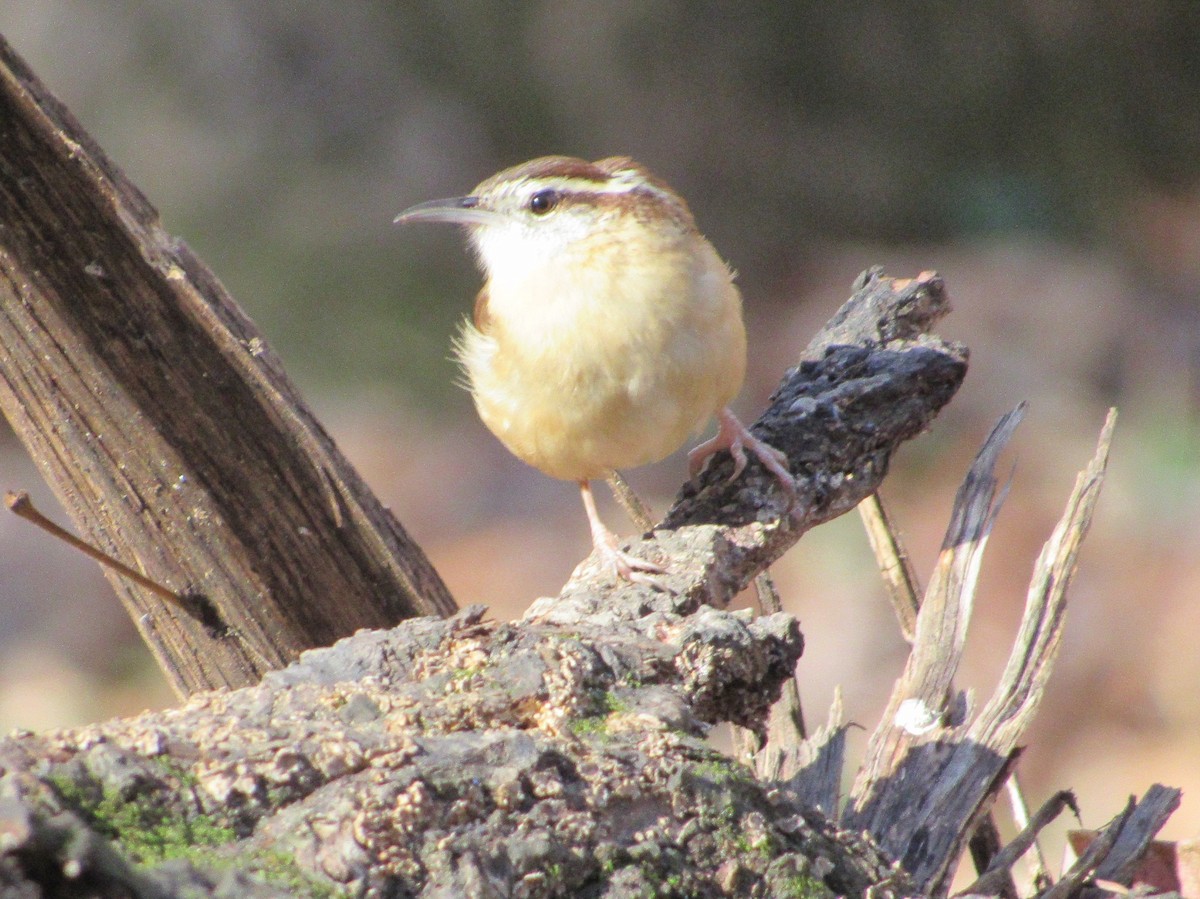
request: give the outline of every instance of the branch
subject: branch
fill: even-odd
[[[1040,808],[1032,821],[1008,844],[994,854],[987,868],[973,884],[965,890],[964,894],[997,895],[1007,890],[1012,884],[1011,869],[1021,857],[1035,845],[1038,834],[1066,809],[1070,809],[1078,817],[1079,812],[1074,795],[1068,791],[1060,791],[1053,796]]]
[[[362,627],[385,627],[412,615],[451,612],[455,604],[418,546],[364,485],[298,396],[273,352],[210,271],[181,241],[164,232],[154,210],[0,37],[0,407],[80,531],[96,546],[178,592],[204,596],[225,627],[217,631],[118,574],[109,580],[178,692],[254,683],[266,671]]]
[[[540,599],[527,614],[565,622],[576,616],[612,614],[613,601],[628,602],[633,609],[687,612],[706,604],[722,608],[809,529],[848,511],[879,488],[897,446],[923,432],[957,389],[966,371],[967,349],[926,333],[950,308],[943,281],[933,272],[902,281],[883,277],[880,269],[872,269],[855,282],[855,294],[813,341],[772,397],[770,406],[751,430],[788,455],[800,498],[792,510],[774,478],[752,459],[738,479],[731,482],[732,462],[724,453],[693,483],[685,485],[671,510],[655,529],[632,544],[634,554],[664,564],[666,592],[634,584],[617,584],[593,556],[580,565],[557,599]]]

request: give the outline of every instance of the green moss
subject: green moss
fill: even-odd
[[[736,852],[742,855],[757,855],[769,858],[773,856],[777,847],[769,833],[763,833],[753,840],[742,829],[740,820],[735,813],[731,813],[727,811],[723,816],[720,835],[724,837]]]
[[[198,781],[193,772],[188,768],[166,755],[149,756],[148,760],[161,770],[164,774],[173,779],[179,781],[182,785],[190,787],[196,785]]]
[[[591,737],[603,739],[609,737],[608,730],[608,715],[604,714],[584,717],[572,720],[569,725],[570,729],[575,736],[581,738]]]
[[[234,843],[238,838],[236,831],[208,815],[185,816],[156,802],[152,795],[126,799],[111,790],[97,794],[96,784],[80,783],[65,775],[50,775],[47,779],[65,805],[80,814],[95,832],[111,840],[133,862],[145,870],[170,859],[184,859],[198,868],[213,870],[238,868],[284,888],[298,896],[329,899],[345,894],[333,886],[310,875],[298,866],[290,855],[282,852],[260,851],[247,857],[219,851],[219,847]],[[191,773],[172,769],[170,773],[186,783]]]
[[[706,761],[698,763],[692,766],[691,771],[695,776],[719,785],[739,783],[753,784],[755,781],[748,768],[732,759],[721,755],[716,755]]]
[[[804,874],[798,874],[778,881],[775,885],[776,895],[785,899],[829,899],[832,895],[831,891],[820,879]]]
[[[85,818],[92,829],[115,842],[135,863],[148,864],[175,858],[189,858],[198,847],[213,847],[232,842],[237,838],[236,832],[210,816],[200,815],[188,818],[158,804],[149,795],[126,799],[113,791],[104,791],[97,797],[95,792],[68,777],[51,775],[48,779],[65,804],[77,811]]]
[[[647,891],[644,895],[649,899],[675,899],[696,894],[696,882],[684,873],[676,870],[668,872],[660,867],[643,864],[640,868],[644,878]]]
[[[619,697],[615,694],[611,692],[605,692],[602,697],[602,701],[609,714],[626,714],[632,711],[633,707],[631,703]]]
[[[573,720],[569,726],[572,732],[578,737],[592,737],[605,738],[609,737],[608,728],[608,720],[612,714],[625,714],[632,710],[633,706],[627,701],[619,697],[610,690],[596,695],[593,706],[597,710],[591,714]]]

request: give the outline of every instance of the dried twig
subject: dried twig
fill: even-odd
[[[1020,780],[1019,773],[1015,770],[1005,785],[1016,826],[1023,831],[1030,828],[1031,824],[1027,801]],[[1031,871],[1032,881],[1038,889],[1044,888],[1052,883],[1045,852],[1035,830],[1035,834],[1030,848],[1032,852]],[[1073,808],[1077,817],[1079,810]]]
[[[174,591],[157,582],[72,534],[42,514],[33,504],[27,491],[6,492],[5,502],[10,511],[103,565],[112,569],[190,615],[199,617],[193,603],[188,602],[184,595]]]
[[[1111,851],[1122,828],[1136,807],[1134,798],[1131,796],[1126,806],[1110,825],[1103,830],[1091,844],[1087,850],[1055,884],[1039,894],[1039,899],[1069,899],[1076,896],[1081,885],[1093,875],[1096,867]]]
[[[860,503],[858,509],[900,626],[903,637],[910,645],[914,640],[916,619],[919,609],[920,585],[909,556],[902,543],[878,494],[874,494]]]
[[[632,487],[621,473],[617,471],[612,471],[606,480],[615,498],[627,514],[639,532],[647,532],[653,529],[654,523],[653,512]]]

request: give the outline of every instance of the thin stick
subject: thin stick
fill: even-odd
[[[1028,806],[1015,769],[1005,785],[1016,826],[1023,831],[1030,829],[1031,824]],[[1033,883],[1041,890],[1052,883],[1045,854],[1037,835],[1041,828],[1034,828],[1029,847],[1032,851]]]
[[[754,582],[761,609],[764,614],[774,614],[782,611],[782,601],[781,596],[770,572],[767,570],[756,576]]]
[[[909,557],[895,530],[878,494],[874,494],[859,504],[858,508],[905,640],[911,644],[915,634],[916,618],[920,603],[921,587]]]
[[[654,528],[653,514],[649,507],[644,503],[631,486],[619,472],[613,470],[608,477],[607,482],[618,504],[624,509],[638,530],[643,533],[650,532]]]
[[[199,617],[195,608],[194,597],[185,597],[149,578],[67,531],[46,517],[35,507],[26,491],[6,492],[6,504],[12,512],[87,555],[103,565],[112,569],[193,617]]]
[[[1031,849],[1038,847],[1037,835],[1066,809],[1070,809],[1078,816],[1078,809],[1074,795],[1068,791],[1060,791],[1044,804],[1031,822],[1027,809],[1023,820],[1016,822],[1021,830],[1007,846],[994,853],[989,863],[976,881],[964,893],[988,895],[1004,891],[1012,885],[1011,869],[1019,859]],[[1039,872],[1034,888],[1041,890],[1051,885],[1045,870]]]

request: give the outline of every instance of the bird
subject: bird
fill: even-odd
[[[712,454],[728,449],[736,462],[731,480],[742,472],[750,452],[780,482],[791,503],[797,490],[784,453],[753,435],[728,407],[742,386],[747,360],[741,296],[730,268],[700,232],[684,199],[652,171],[624,155],[591,162],[568,156],[543,156],[506,169],[481,182],[468,195],[419,203],[396,215],[395,223],[441,222],[463,226],[485,280],[470,318],[464,321],[453,347],[482,423],[518,458],[549,476],[578,483],[597,559],[619,578],[659,587],[663,566],[627,552],[598,516],[590,481],[666,458],[716,418],[718,433],[689,452],[689,472],[694,478]]]

